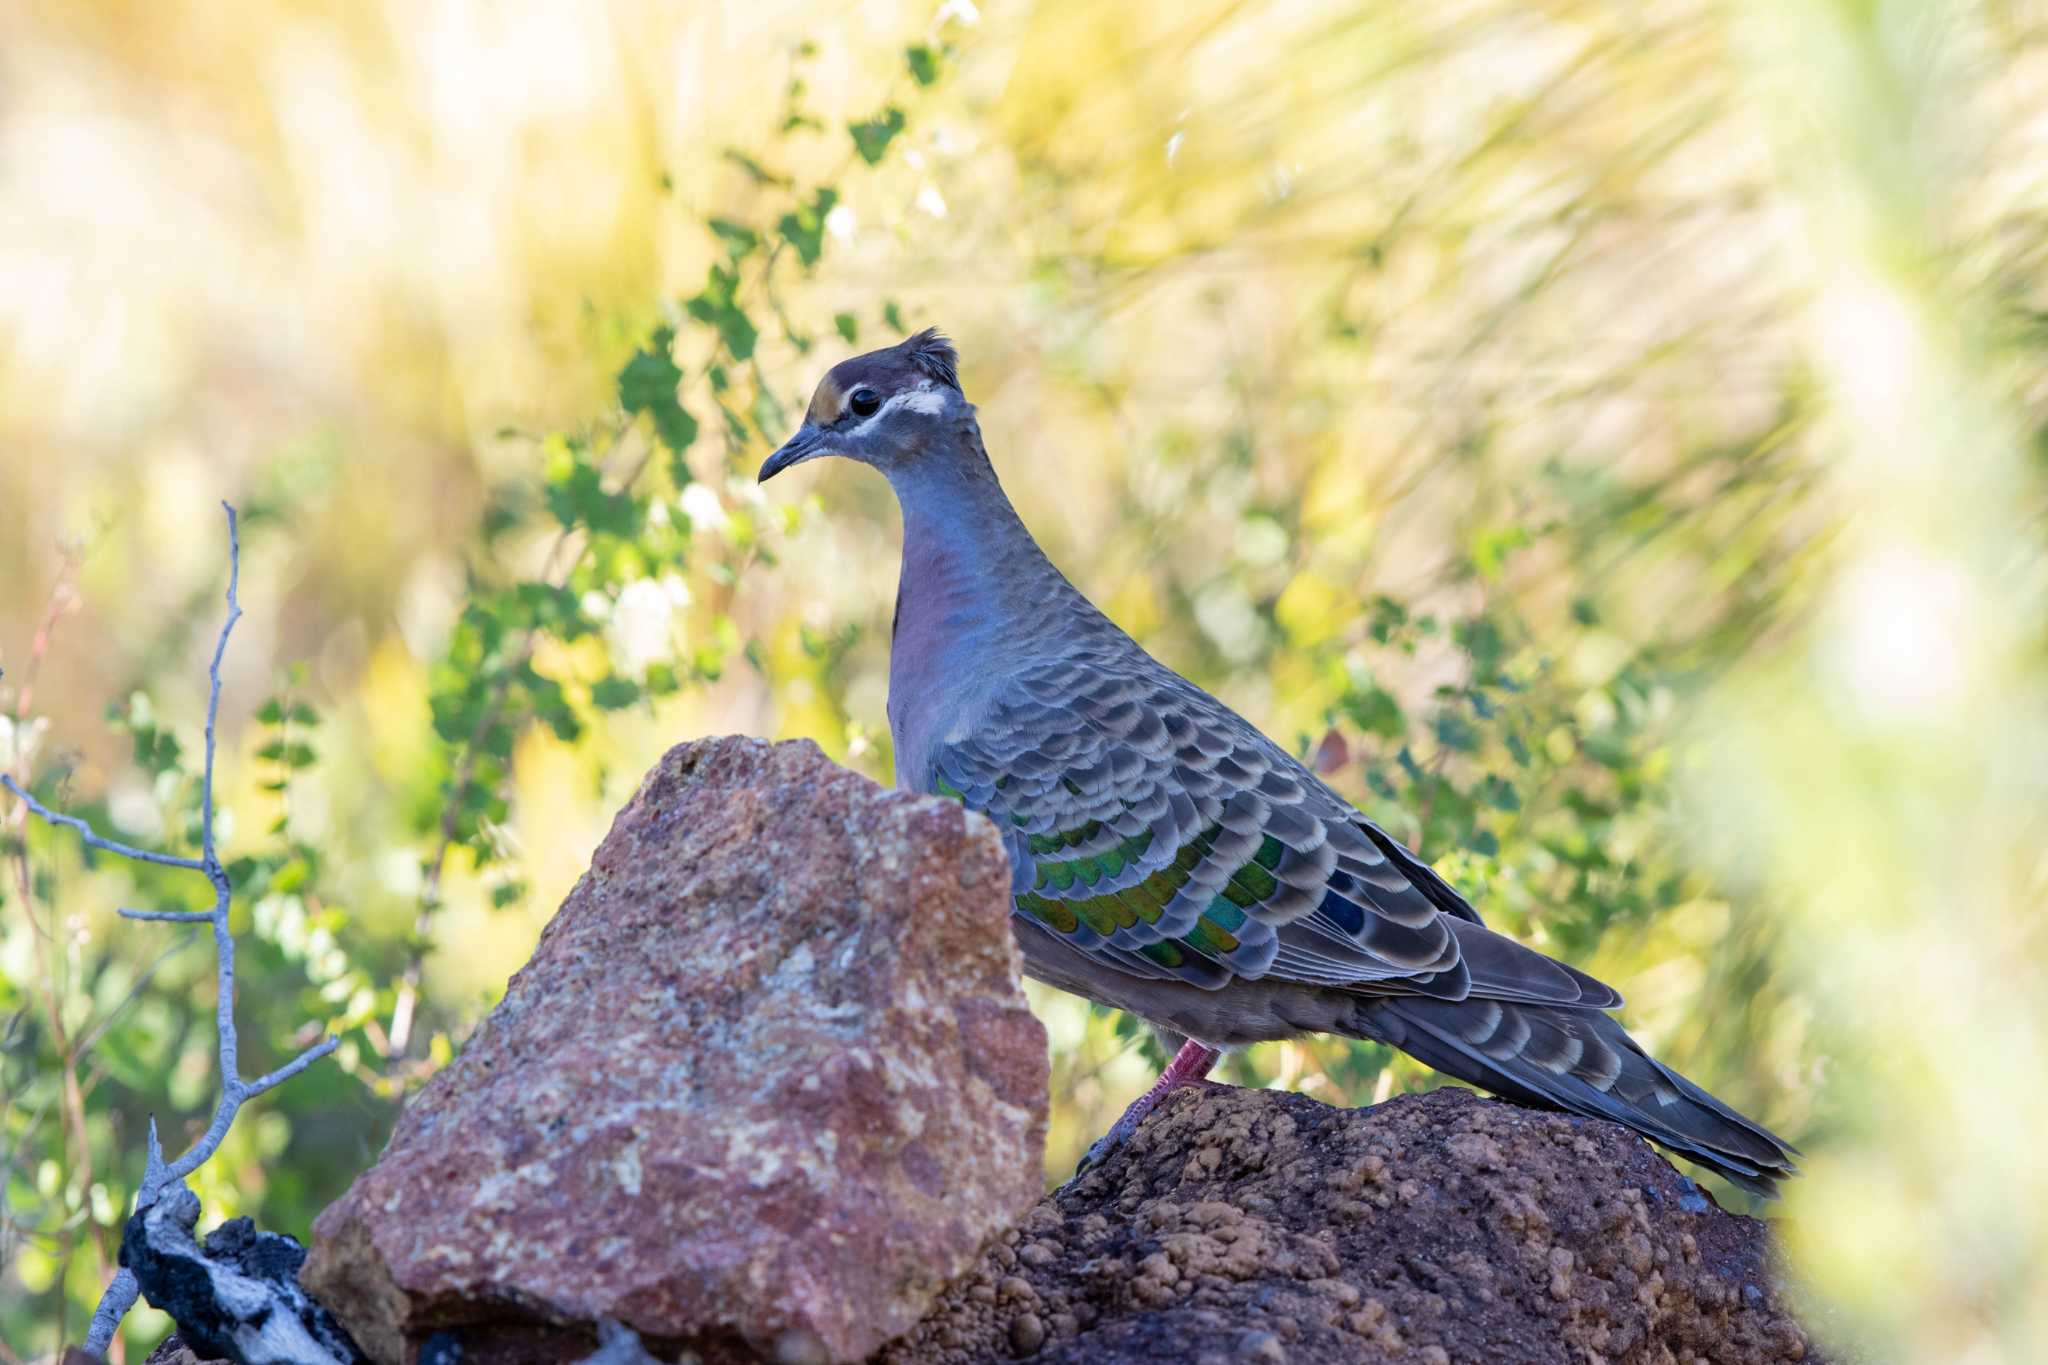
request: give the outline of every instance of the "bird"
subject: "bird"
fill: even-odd
[[[887,706],[899,787],[954,799],[993,822],[1011,859],[1012,925],[1027,976],[1146,1021],[1173,1053],[1159,1078],[1088,1152],[1082,1171],[1125,1142],[1167,1093],[1205,1080],[1224,1053],[1260,1042],[1321,1034],[1376,1041],[1512,1102],[1614,1121],[1765,1198],[1794,1170],[1794,1147],[1649,1055],[1611,1015],[1623,998],[1596,978],[1487,928],[1472,904],[1431,867],[1238,713],[1150,655],[1053,566],[997,480],[950,340],[929,328],[894,345],[840,361],[819,381],[799,429],[760,466],[759,482],[824,456],[870,465],[891,484],[903,518],[901,565],[892,629]]]

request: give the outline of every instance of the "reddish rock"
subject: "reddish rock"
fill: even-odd
[[[1653,1365],[1760,1365],[1820,1359],[1777,1291],[1768,1224],[1724,1212],[1644,1142],[1613,1123],[1539,1112],[1448,1088],[1347,1111],[1296,1094],[1228,1089],[1178,1091],[1101,1167],[1046,1199],[947,1292],[928,1319],[880,1355],[881,1365],[979,1365],[1022,1358],[1045,1365],[1091,1365],[1369,1362]]]
[[[658,1355],[799,1362],[861,1359],[920,1319],[940,1289],[1041,1194],[1047,1078],[1044,1032],[1024,1005],[1008,918],[1009,869],[993,827],[948,801],[886,790],[829,762],[812,743],[714,739],[675,748],[647,778],[496,1008],[459,1057],[408,1106],[381,1161],[319,1218],[303,1279],[380,1363],[409,1358],[432,1333],[452,1330],[465,1362],[573,1360],[594,1349],[596,1321],[613,1318],[637,1330]]]

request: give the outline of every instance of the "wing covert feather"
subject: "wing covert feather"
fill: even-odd
[[[965,732],[934,745],[925,785],[991,817],[1011,851],[1017,911],[1122,971],[1173,977],[1207,987],[1273,974],[1320,984],[1410,991],[1457,1000],[1472,987],[1457,935],[1437,902],[1383,847],[1384,836],[1287,754],[1214,699],[1143,655],[1111,657],[1105,652],[1037,664],[1004,682]]]

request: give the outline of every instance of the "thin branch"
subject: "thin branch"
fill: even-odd
[[[329,1035],[284,1066],[254,1081],[235,1081],[225,1088],[208,1129],[189,1150],[163,1168],[156,1192],[192,1173],[216,1152],[228,1133],[243,1103],[297,1074],[312,1063],[332,1053],[338,1045],[338,1039]],[[142,1194],[150,1192],[145,1176],[145,1190],[138,1193],[138,1207],[147,1206]],[[223,1038],[223,1053],[229,1050],[231,1040]],[[156,1159],[161,1160],[160,1147]]]
[[[121,1321],[139,1297],[139,1285],[132,1271],[122,1267],[113,1277],[95,1310],[89,1325],[85,1349],[104,1355]]]
[[[202,797],[203,860],[210,879],[220,885],[226,878],[214,876],[220,866],[215,852],[213,788],[216,750],[215,733],[221,686],[220,670],[231,633],[242,614],[238,601],[239,561],[238,513],[233,506],[222,502],[226,514],[230,544],[230,576],[226,592],[228,614],[220,631],[209,668],[209,698],[205,731],[205,754]]]
[[[149,1124],[145,1171],[134,1201],[138,1211],[149,1207],[216,1153],[245,1102],[291,1078],[334,1050],[339,1042],[331,1034],[279,1068],[251,1081],[241,1078],[238,1061],[238,1037],[234,1018],[235,946],[228,927],[233,888],[216,848],[213,794],[222,663],[232,630],[242,614],[238,603],[239,563],[238,515],[235,508],[223,502],[229,531],[230,574],[226,597],[228,611],[210,660],[202,798],[202,856],[194,860],[153,853],[103,838],[81,819],[52,812],[27,795],[11,776],[0,775],[0,782],[33,812],[51,824],[72,828],[92,847],[140,861],[199,871],[216,892],[213,910],[204,912],[119,909],[120,916],[133,920],[212,924],[217,957],[217,1021],[221,1093],[205,1133],[175,1161],[166,1163],[154,1117]],[[94,1314],[86,1342],[87,1350],[103,1355],[140,1290],[134,1276],[124,1269],[112,1278]]]
[[[338,1046],[338,1037],[327,1035],[286,1064],[254,1080],[243,1083],[240,1087],[240,1100],[246,1101],[294,1077],[314,1062],[332,1053]]]
[[[201,872],[207,870],[204,861],[139,849],[99,835],[82,819],[54,812],[44,806],[19,785],[10,774],[0,774],[0,785],[22,802],[28,810],[50,824],[68,827],[76,831],[87,846],[137,861]]]

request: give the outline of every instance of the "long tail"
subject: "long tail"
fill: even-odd
[[[1440,1071],[1518,1102],[1613,1120],[1726,1176],[1732,1183],[1765,1197],[1775,1197],[1775,1182],[1793,1173],[1795,1148],[1645,1053],[1615,1020],[1598,1010],[1475,999],[1448,1001],[1417,997],[1361,997],[1353,1024],[1358,1035],[1395,1046]]]

